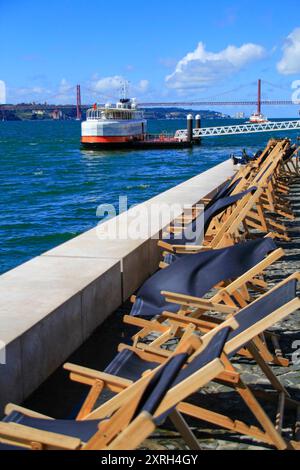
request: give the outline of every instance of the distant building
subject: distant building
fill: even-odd
[[[51,114],[52,119],[55,120],[59,120],[63,118],[63,114],[61,110],[56,110],[58,109],[54,110]]]
[[[0,80],[0,104],[6,104],[6,85],[4,81]]]
[[[41,110],[34,110],[33,109],[32,114],[34,114],[38,116],[43,116],[45,115],[45,111]]]
[[[240,112],[236,113],[234,117],[236,118],[234,119],[245,119],[245,113],[243,112]]]

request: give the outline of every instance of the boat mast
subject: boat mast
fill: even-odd
[[[128,99],[129,83],[128,81],[124,80],[121,84],[120,92],[120,96],[121,100],[124,100],[124,102]]]

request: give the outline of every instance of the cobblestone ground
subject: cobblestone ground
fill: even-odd
[[[274,326],[273,331],[280,336],[280,345],[285,356],[291,360],[290,366],[286,368],[273,366],[272,369],[279,379],[287,388],[292,398],[300,400],[300,362],[296,364],[292,362],[292,357],[296,350],[296,341],[300,342],[300,310],[283,322]],[[267,279],[270,286],[275,285],[293,273],[300,270],[300,180],[292,186],[290,196],[296,218],[293,222],[284,222],[293,241],[280,244],[286,250],[286,256],[272,267],[267,273]],[[268,450],[269,447],[241,435],[218,429],[213,429],[210,425],[191,419],[187,419],[204,450]],[[212,410],[226,414],[232,418],[244,420],[249,424],[257,425],[257,423],[236,393],[223,386],[212,384],[195,397],[197,404]],[[235,368],[242,373],[243,380],[255,390],[268,390],[270,384],[256,365],[244,359],[234,361]],[[171,427],[166,426],[163,430],[159,432],[145,444],[145,448],[154,450],[179,449],[186,449],[185,444]],[[292,436],[292,426],[295,422],[295,416],[294,411],[287,414],[284,426],[285,435],[288,437]],[[274,423],[276,414],[277,404],[273,405],[260,399],[259,401]]]

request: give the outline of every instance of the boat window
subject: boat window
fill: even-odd
[[[116,109],[109,109],[111,110],[105,109],[106,110],[100,109],[89,109],[87,112],[87,119],[92,120],[97,120],[101,119],[110,120],[127,120],[140,119],[144,118],[142,113],[135,110],[127,109],[120,110]]]

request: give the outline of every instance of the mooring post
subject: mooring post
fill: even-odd
[[[190,113],[187,117],[187,141],[190,143],[194,142],[193,141],[193,115],[191,114]]]
[[[202,125],[201,121],[201,117],[198,113],[198,115],[196,115],[195,122],[195,128],[197,129],[201,129]],[[194,137],[194,142],[199,145],[201,144],[201,137],[196,137],[195,139]]]

